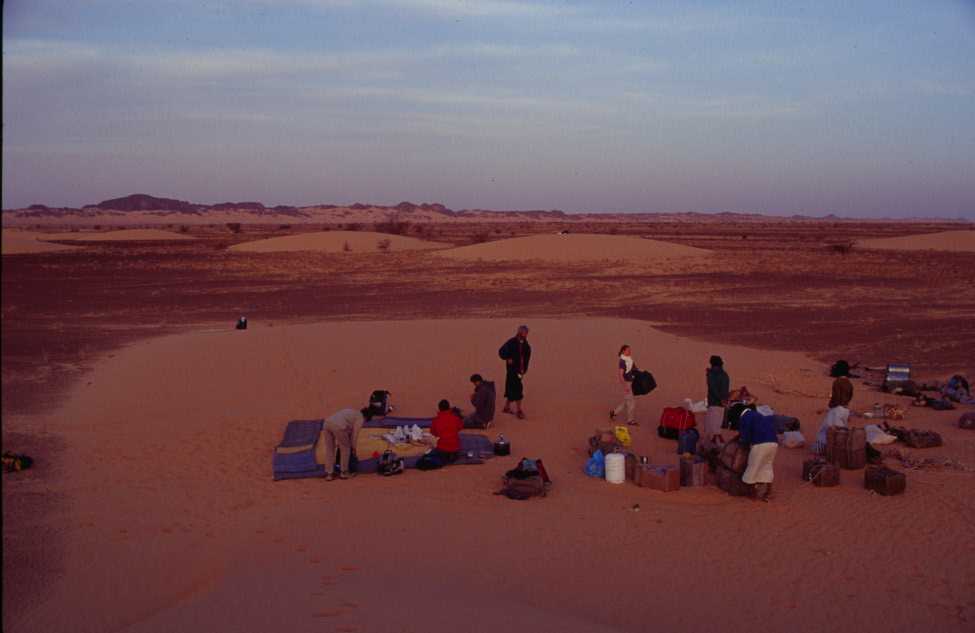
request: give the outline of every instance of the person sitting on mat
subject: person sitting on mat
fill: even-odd
[[[460,451],[460,444],[459,433],[463,427],[463,423],[460,418],[452,409],[448,400],[444,399],[438,403],[438,412],[431,424],[430,433],[438,439],[433,452],[445,463],[450,463],[456,460]]]
[[[337,448],[339,453],[340,471],[338,477],[344,480],[356,476],[348,471],[351,455],[355,448],[359,434],[366,421],[370,420],[373,414],[369,406],[357,411],[350,408],[341,410],[324,420],[321,436],[325,452],[324,457],[325,477],[326,481],[331,481],[336,477],[334,472]]]

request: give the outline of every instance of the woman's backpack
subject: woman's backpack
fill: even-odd
[[[389,476],[403,473],[405,469],[405,462],[403,458],[397,457],[395,453],[390,450],[386,450],[380,457],[378,461],[377,474],[384,476]]]

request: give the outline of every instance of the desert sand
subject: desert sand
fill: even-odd
[[[422,250],[444,248],[445,245],[404,236],[364,231],[324,231],[271,238],[242,243],[231,246],[228,250],[239,252],[267,253],[278,252],[313,251],[330,253],[353,252],[377,252],[382,250],[381,245],[388,240],[388,251]]]
[[[654,426],[661,407],[704,396],[704,370],[709,354],[722,354],[734,386],[746,385],[774,409],[800,417],[807,439],[817,428],[830,384],[824,366],[797,352],[773,352],[693,341],[661,332],[640,321],[616,319],[529,319],[534,356],[526,381],[526,422],[499,413],[492,434],[503,433],[513,442],[513,456],[431,472],[410,471],[398,477],[361,476],[350,482],[311,480],[271,482],[271,454],[288,420],[322,417],[346,406],[362,406],[373,388],[390,388],[399,415],[431,415],[439,398],[466,405],[469,373],[480,372],[503,389],[503,370],[496,351],[519,322],[508,318],[270,325],[252,321],[249,331],[205,330],[141,341],[102,359],[71,391],[64,404],[51,414],[6,416],[5,431],[42,430],[45,437],[64,446],[53,478],[22,472],[15,484],[32,493],[67,499],[18,549],[58,547],[44,595],[24,595],[3,618],[10,630],[132,631],[498,631],[527,626],[544,631],[876,630],[968,631],[975,613],[972,597],[972,472],[910,471],[907,495],[885,499],[863,490],[862,471],[844,471],[840,488],[818,489],[799,481],[805,451],[781,449],[776,465],[776,498],[768,505],[729,496],[712,487],[664,493],[587,478],[582,474],[586,440],[621,395],[614,378],[617,348],[631,343],[638,365],[653,370],[661,387],[639,401],[635,448],[658,463],[675,463],[674,442],[657,439]],[[501,475],[520,456],[543,457],[555,484],[548,498],[519,502],[492,495]],[[957,412],[913,410],[910,424],[942,432],[947,446],[923,453],[975,464],[975,444],[953,425]],[[854,408],[883,398],[858,384]]]
[[[859,246],[869,249],[906,251],[931,250],[957,252],[975,252],[975,230],[961,230],[957,231],[947,231],[898,237],[862,240],[857,242]]]
[[[592,234],[545,234],[494,241],[443,251],[440,255],[454,259],[469,261],[524,261],[535,260],[566,263],[593,261],[650,261],[671,258],[696,257],[706,255],[708,250],[672,243],[635,237]]]
[[[44,234],[25,231],[3,229],[2,234],[2,254],[6,255],[40,253],[72,250],[76,247],[43,241],[38,238],[48,237]]]

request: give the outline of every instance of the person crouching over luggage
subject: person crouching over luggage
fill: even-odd
[[[321,435],[325,453],[323,460],[326,474],[325,481],[331,481],[336,477],[334,472],[337,448],[339,453],[340,471],[338,477],[344,480],[355,476],[349,472],[349,466],[351,455],[355,448],[359,434],[365,422],[371,419],[373,413],[368,406],[358,411],[350,408],[342,410],[325,419]]]
[[[463,428],[480,428],[485,429],[490,427],[494,417],[496,405],[496,394],[494,382],[484,380],[480,374],[474,374],[470,377],[470,381],[474,386],[474,391],[469,399],[476,410],[463,419]]]
[[[773,479],[773,466],[778,447],[776,431],[773,417],[763,415],[751,409],[747,409],[741,415],[739,422],[739,444],[749,448],[747,467],[742,476],[742,482],[754,487],[755,497],[763,501],[769,501]]]
[[[451,408],[449,401],[445,399],[438,402],[438,412],[431,424],[430,433],[439,439],[433,452],[445,463],[451,463],[457,459],[460,451],[460,445],[459,434],[463,426],[461,419]]]

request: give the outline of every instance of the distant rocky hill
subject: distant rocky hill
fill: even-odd
[[[487,222],[602,222],[735,223],[770,222],[798,223],[813,222],[862,222],[870,220],[842,218],[832,215],[816,217],[797,215],[777,217],[753,213],[701,213],[691,212],[669,213],[566,213],[560,210],[503,210],[467,209],[455,211],[440,203],[416,203],[404,201],[392,206],[357,202],[349,205],[317,204],[300,207],[285,205],[269,207],[260,202],[252,201],[203,204],[139,193],[107,200],[80,208],[52,207],[37,203],[23,209],[3,210],[2,221],[4,226],[92,224],[117,225],[259,223],[346,225],[363,225],[394,222],[425,223]],[[944,222],[971,223],[964,220],[938,220]]]

